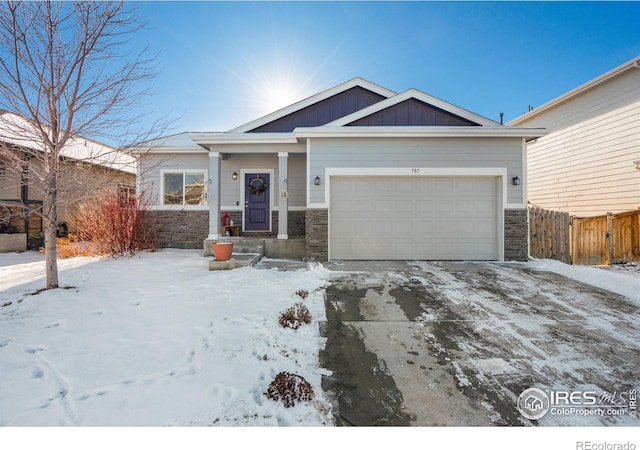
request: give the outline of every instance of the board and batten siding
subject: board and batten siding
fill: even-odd
[[[603,83],[529,119],[525,116],[518,121],[518,126],[547,128],[549,134],[534,141],[527,144],[528,187],[528,200],[536,206],[580,216],[589,216],[627,211],[640,207],[640,173],[633,161],[640,160],[640,70],[631,70],[613,79]]]
[[[391,138],[333,138],[318,140],[310,139],[309,174],[311,180],[310,204],[325,204],[325,169],[332,168],[444,168],[507,168],[507,203],[517,205],[524,204],[522,184],[514,187],[510,182],[511,178],[517,176],[523,181],[523,166],[522,140],[518,138],[407,138],[403,139]],[[314,186],[313,181],[317,175],[323,180],[320,186]]]

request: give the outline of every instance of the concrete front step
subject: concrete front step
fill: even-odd
[[[231,259],[226,261],[217,261],[214,259],[209,261],[209,270],[229,270],[247,266],[251,267],[258,263],[262,259],[263,255],[262,253],[236,253],[234,252]]]
[[[264,240],[260,239],[250,239],[239,237],[227,237],[214,240],[206,239],[203,242],[203,256],[213,256],[212,242],[234,242],[234,253],[262,253],[264,256]]]
[[[229,270],[241,267],[253,266],[259,262],[264,255],[264,241],[254,239],[232,238],[217,239],[217,242],[234,242],[233,251],[231,259],[226,261],[217,261],[214,259],[209,262],[209,270]],[[213,256],[211,243],[205,245],[205,256]],[[208,247],[209,252],[206,251]]]

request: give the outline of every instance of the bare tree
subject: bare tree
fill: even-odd
[[[93,140],[108,140],[118,143],[118,147],[143,140],[152,134],[140,125],[142,116],[132,117],[131,112],[137,110],[142,98],[148,94],[147,83],[156,76],[154,58],[147,58],[145,49],[129,56],[130,47],[128,39],[143,26],[123,2],[48,2],[5,1],[0,7],[0,108],[12,113],[0,114],[0,155],[7,167],[21,174],[21,182],[42,190],[42,215],[46,257],[46,289],[58,287],[56,236],[58,208],[61,190],[74,190],[74,173],[89,165],[98,165],[105,170],[117,170],[132,162],[115,148],[99,144]],[[74,195],[79,198],[86,194],[86,186]]]

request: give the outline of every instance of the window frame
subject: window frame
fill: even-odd
[[[161,185],[159,201],[159,208],[164,209],[208,209],[208,191],[207,187],[208,181],[208,170],[204,169],[162,169],[160,172],[160,183]],[[185,195],[186,191],[185,186],[185,182],[186,174],[202,174],[203,176],[205,189],[204,196],[204,203],[199,205],[185,204]],[[165,204],[165,174],[182,174],[182,186],[183,196],[181,204]]]

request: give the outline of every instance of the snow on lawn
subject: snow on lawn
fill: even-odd
[[[543,259],[531,261],[525,264],[529,267],[539,270],[549,271],[599,288],[625,296],[637,305],[640,305],[640,267],[635,265],[627,265],[604,267],[574,265],[570,265],[554,260]]]
[[[197,251],[165,250],[122,259],[78,258],[60,261],[60,282],[64,288],[36,293],[44,286],[44,257],[31,253],[1,255],[0,268],[0,426],[50,426],[70,425],[93,426],[208,426],[331,425],[331,408],[320,388],[322,370],[318,365],[318,353],[324,344],[317,322],[324,319],[323,290],[331,274],[319,265],[308,270],[286,271],[246,268],[229,271],[208,271],[208,260]],[[289,408],[264,396],[271,381],[280,370],[297,373],[311,383],[315,395],[312,401]],[[313,321],[295,331],[278,325],[279,313],[301,300],[310,310]],[[295,292],[301,289],[310,292],[304,301]]]

